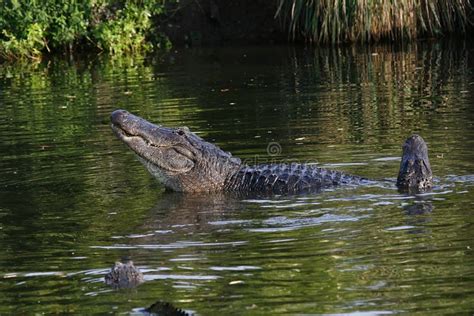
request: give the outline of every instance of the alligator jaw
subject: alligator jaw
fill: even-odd
[[[111,127],[117,137],[125,143],[138,155],[143,159],[147,159],[147,157],[143,157],[139,154],[140,150],[134,148],[139,147],[143,148],[146,147],[155,148],[159,150],[173,150],[187,158],[194,161],[194,156],[192,152],[183,147],[179,145],[172,146],[160,145],[156,145],[149,140],[140,135],[135,135],[131,134],[121,127],[120,125],[112,123]],[[134,146],[133,144],[138,144]]]
[[[169,128],[153,124],[124,110],[116,110],[111,114],[112,129],[118,138],[122,141],[135,153],[151,174],[164,184],[166,188],[176,191],[192,192],[205,191],[218,191],[223,190],[225,180],[240,167],[240,160],[223,151],[216,146],[206,142],[185,127],[177,128]]]
[[[191,147],[188,149],[181,143],[180,136],[171,129],[155,125],[139,117],[133,115],[123,110],[118,110],[113,112],[111,116],[112,128],[117,137],[129,147],[138,157],[139,161],[143,163],[150,173],[160,180],[168,188],[178,191],[182,190],[181,181],[176,181],[180,174],[185,174],[194,168],[196,159]]]
[[[432,185],[432,173],[428,155],[428,149],[426,144],[422,137],[416,134],[408,137],[403,146],[403,150],[402,159],[400,164],[400,168],[397,180],[397,187],[402,192],[415,192],[413,193],[424,191],[430,189]]]
[[[144,143],[144,139],[141,137],[137,135],[133,135],[128,133],[126,130],[122,129],[120,125],[112,123],[111,126],[111,127],[113,131],[117,137],[118,138],[125,143],[129,143],[135,140],[136,141],[142,140]]]

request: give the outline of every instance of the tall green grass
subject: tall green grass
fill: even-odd
[[[409,39],[421,36],[437,36],[448,33],[460,31],[464,32],[469,23],[469,15],[472,11],[471,0],[279,0],[279,5],[275,16],[280,17],[288,27],[292,38],[303,38],[309,41],[319,43],[332,43],[360,41],[365,42],[384,38],[392,40]]]

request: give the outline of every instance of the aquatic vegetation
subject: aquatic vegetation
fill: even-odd
[[[302,38],[312,42],[321,43],[332,43],[360,41],[364,42],[386,38],[392,40],[400,40],[411,39],[421,36],[437,36],[458,31],[464,31],[469,22],[468,18],[472,8],[469,0],[378,0],[374,1],[360,0],[280,0],[276,16],[280,17],[287,26],[293,39]]]

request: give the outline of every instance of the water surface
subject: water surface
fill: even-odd
[[[227,314],[385,314],[468,313],[474,311],[474,151],[474,48],[464,42],[449,43],[421,43],[405,47],[378,46],[331,49],[306,49],[287,47],[254,47],[179,50],[144,60],[107,60],[96,58],[73,62],[56,59],[36,65],[0,66],[0,286],[0,313],[83,313],[137,313],[159,299],[200,315]],[[395,179],[403,140],[413,132],[421,134],[428,143],[436,185],[431,193],[414,196],[401,194],[389,184],[355,188],[334,188],[314,195],[247,198],[219,195],[187,195],[165,192],[109,129],[109,114],[117,108],[124,108],[151,121],[170,126],[188,126],[192,130],[249,163],[292,161],[309,162],[376,179]],[[145,275],[146,282],[135,290],[114,290],[103,284],[103,276],[114,262],[124,256],[130,256]]]

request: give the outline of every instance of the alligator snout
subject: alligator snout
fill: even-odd
[[[130,114],[127,111],[120,109],[113,112],[112,111],[111,118],[111,122],[116,125],[120,125],[121,122],[123,122],[124,118],[127,114]]]

